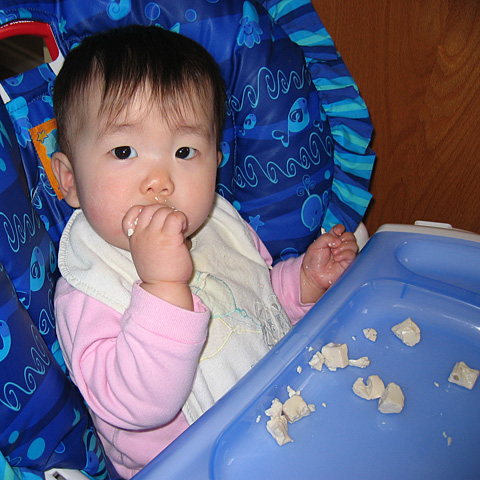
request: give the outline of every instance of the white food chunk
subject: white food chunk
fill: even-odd
[[[278,398],[274,398],[276,399],[272,400],[271,407],[265,411],[265,414],[271,418],[276,417],[282,415],[283,404],[280,402]]]
[[[355,394],[361,398],[368,400],[370,399],[368,395],[366,390],[366,386],[362,377],[358,377],[354,384],[353,385],[352,389]]]
[[[373,375],[368,378],[367,383],[366,389],[370,399],[376,399],[381,397],[385,389],[384,383],[378,375]]]
[[[309,365],[313,368],[319,371],[321,371],[324,363],[325,363],[325,359],[323,355],[319,352],[316,352],[313,356],[311,360],[309,361]]]
[[[295,391],[292,387],[288,386],[287,387],[287,392],[290,398],[294,395],[300,395],[301,393],[301,391],[299,390]]]
[[[290,397],[283,405],[283,414],[287,419],[290,424],[297,421],[304,417],[308,416],[313,411],[315,411],[315,406],[311,404],[307,405],[304,399],[299,395],[295,394]]]
[[[363,378],[359,377],[354,384],[352,388],[355,394],[362,398],[369,400],[380,398],[384,391],[385,387],[383,382],[378,375],[370,375],[367,380],[367,384],[365,385]]]
[[[272,402],[271,407],[265,411],[265,414],[271,418],[266,425],[267,430],[277,442],[280,446],[293,441],[288,434],[288,428],[286,416],[282,415],[283,408],[283,404],[276,397]]]
[[[419,342],[421,337],[419,327],[410,317],[402,322],[396,325],[391,329],[396,336],[405,344],[411,347],[415,345]]]
[[[299,390],[297,391],[287,385],[287,390],[289,398],[283,405],[282,412],[286,417],[289,423],[292,423],[308,415],[315,410],[315,405],[311,404],[307,405],[303,398],[301,396],[301,391]]]
[[[344,368],[349,365],[348,356],[348,348],[347,344],[337,344],[332,342],[322,347],[321,352],[325,359],[325,364],[329,370],[334,371],[338,368]]]
[[[292,438],[289,436],[288,431],[287,420],[285,416],[281,415],[282,416],[274,416],[267,422],[266,427],[271,436],[275,439],[279,446],[281,446],[289,442],[293,442]]]
[[[471,390],[474,386],[480,374],[479,370],[473,369],[469,367],[462,361],[456,363],[448,379],[449,382],[456,384]]]
[[[365,356],[358,359],[349,359],[349,365],[352,366],[360,368],[365,368],[371,364],[370,359],[366,356]]]
[[[288,422],[292,423],[308,415],[315,410],[315,405],[311,404],[307,405],[301,396],[300,391],[296,391],[288,385],[287,390],[290,398],[283,404],[276,397],[272,402],[271,407],[265,411],[266,415],[271,417],[266,426],[267,430],[277,442],[281,446],[289,442],[294,442],[288,433]]]
[[[388,414],[393,413],[400,413],[404,406],[405,397],[400,387],[392,382],[387,385],[379,400],[378,406],[378,410],[382,413]]]
[[[363,333],[366,338],[371,341],[374,342],[377,340],[377,331],[373,328],[365,328],[364,330],[363,328]]]

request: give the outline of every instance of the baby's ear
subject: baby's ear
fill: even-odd
[[[69,159],[64,153],[57,152],[52,155],[51,161],[52,163],[52,170],[57,180],[59,188],[64,198],[69,205],[74,208],[80,207],[72,164]]]
[[[218,150],[217,153],[217,167],[220,166],[221,163],[223,158],[223,152],[220,150]]]

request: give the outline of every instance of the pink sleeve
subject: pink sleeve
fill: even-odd
[[[293,325],[299,322],[314,304],[303,304],[301,301],[300,271],[303,259],[303,255],[295,258],[290,258],[284,261],[279,262],[271,269],[271,276],[272,286],[274,291]],[[273,260],[265,245],[253,229],[247,224],[251,232],[254,243],[268,266],[271,267]]]
[[[198,297],[194,297],[195,311],[191,312],[175,307],[148,293],[136,283],[133,288],[131,303],[123,316],[108,306],[74,289],[65,280],[60,279],[57,285],[55,302],[58,336],[71,376],[92,411],[106,422],[123,429],[146,429],[160,426],[169,422],[176,416],[190,393],[200,354],[206,338],[210,314]]]

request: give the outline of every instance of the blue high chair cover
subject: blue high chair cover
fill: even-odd
[[[83,400],[62,369],[64,363],[56,337],[53,310],[53,295],[55,282],[58,277],[56,250],[39,216],[31,203],[19,150],[13,129],[4,105],[0,104],[0,335],[0,478],[27,477],[37,474],[43,477],[42,472],[51,468],[65,466],[82,470],[97,479],[108,479],[107,463]]]
[[[91,2],[73,0],[3,1],[0,7],[0,27],[15,21],[49,23],[62,56],[91,33],[133,23],[158,26],[187,35],[206,47],[218,63],[227,86],[227,119],[222,142],[223,160],[219,169],[217,191],[229,199],[267,245],[275,261],[303,253],[324,226],[325,230],[340,222],[353,232],[361,220],[371,198],[368,187],[375,156],[369,147],[372,130],[369,114],[354,82],[309,0],[184,0],[136,0],[98,0]],[[0,201],[1,289],[0,310],[0,448],[0,476],[10,477],[14,467],[18,475],[58,466],[82,469],[98,479],[110,475],[86,410],[57,362],[63,363],[56,339],[52,304],[56,276],[56,247],[72,209],[56,196],[55,183],[48,171],[49,158],[56,148],[52,93],[59,64],[58,60],[0,82],[5,107],[0,104]]]

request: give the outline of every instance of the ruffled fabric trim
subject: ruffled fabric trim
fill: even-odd
[[[332,197],[322,225],[327,230],[337,223],[343,223],[349,231],[354,231],[362,220],[372,197],[368,189],[376,154],[369,147],[373,130],[367,107],[360,95],[358,88],[336,48],[332,39],[326,30],[309,0],[259,0],[275,21],[296,44],[303,50],[306,62],[316,88],[319,94],[320,102],[328,118],[334,143],[334,171],[332,189]]]

